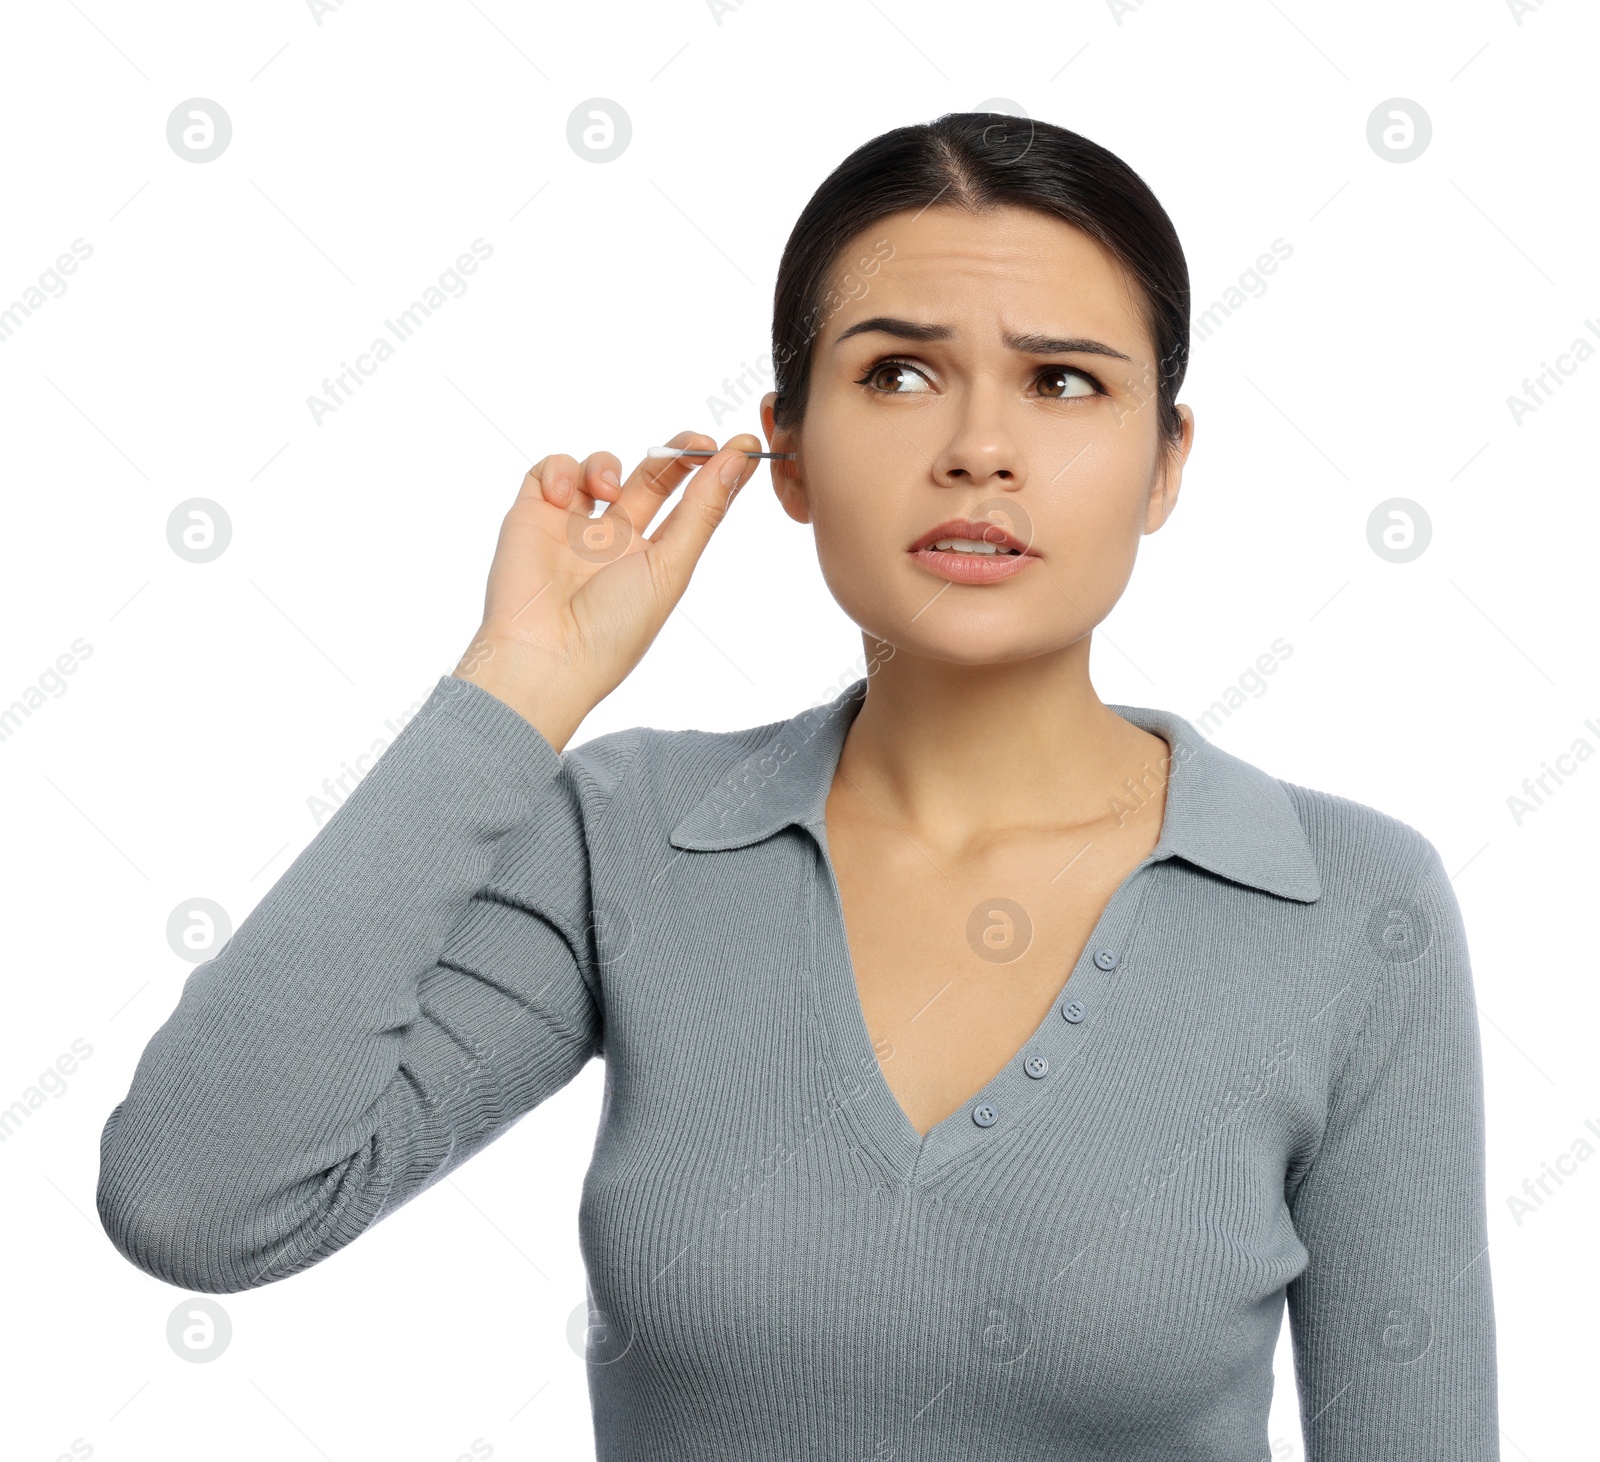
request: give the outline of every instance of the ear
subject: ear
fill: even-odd
[[[1143,534],[1154,533],[1164,524],[1176,506],[1184,467],[1193,445],[1195,424],[1192,408],[1179,403],[1176,408],[1182,420],[1182,431],[1178,441],[1160,446],[1147,503]]]
[[[786,513],[797,522],[810,523],[810,513],[800,461],[770,460],[769,465],[775,494]],[[777,452],[798,452],[800,434],[797,428],[779,428],[775,426],[775,403],[777,394],[775,390],[765,393],[760,404],[760,418],[769,450]]]

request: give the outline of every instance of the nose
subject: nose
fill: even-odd
[[[1019,489],[1026,479],[1026,465],[997,389],[975,385],[965,396],[951,436],[933,462],[934,476],[941,486]]]

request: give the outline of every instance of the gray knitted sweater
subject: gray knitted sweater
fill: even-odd
[[[839,749],[868,682],[783,722],[728,734],[631,728],[558,753],[521,715],[479,687],[449,675],[215,957],[195,970],[103,1129],[97,1208],[110,1239],[139,1268],[190,1291],[233,1292],[281,1280],[325,1259],[449,1172],[603,1055],[604,1107],[578,1210],[592,1321],[586,1364],[602,1462],[866,1462],[1267,1462],[1273,1349],[1287,1305],[1310,1462],[1485,1462],[1498,1457],[1479,1044],[1464,926],[1433,844],[1402,822],[1351,801],[1282,782],[1206,741],[1187,720],[1159,709],[1112,707],[1174,748],[1160,843],[1119,885],[1040,1026],[975,1098],[920,1137],[885,1083],[857,999],[823,816]]]

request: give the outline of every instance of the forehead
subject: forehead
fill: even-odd
[[[832,286],[846,302],[831,316],[825,343],[860,319],[883,314],[954,326],[959,334],[995,336],[1002,329],[1093,336],[1137,356],[1150,351],[1138,286],[1118,260],[1086,232],[1062,220],[1030,209],[1008,206],[980,213],[937,206],[891,214],[860,233],[841,250],[833,270]]]

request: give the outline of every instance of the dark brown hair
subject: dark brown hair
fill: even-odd
[[[977,212],[1008,205],[1034,209],[1082,229],[1112,254],[1138,284],[1159,368],[1154,386],[1162,437],[1173,443],[1182,433],[1175,398],[1186,373],[1190,340],[1190,289],[1186,261],[1172,221],[1146,183],[1121,158],[1078,134],[1047,122],[995,113],[946,113],[933,122],[899,127],[870,140],[852,153],[821,183],[800,214],[787,241],[777,273],[772,330],[776,425],[797,426],[805,415],[815,339],[825,321],[850,295],[826,289],[840,261],[843,246],[889,214],[933,205],[962,207]],[[845,271],[845,282],[876,271],[873,255]]]

